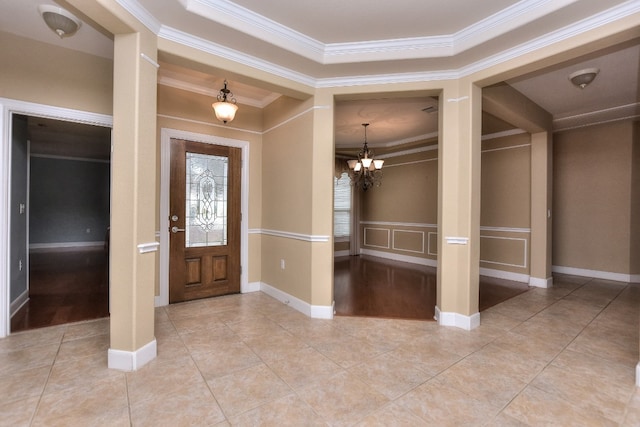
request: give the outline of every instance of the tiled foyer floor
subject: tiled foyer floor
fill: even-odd
[[[184,426],[270,425],[275,426],[351,425],[360,426],[480,425],[499,426],[551,425],[570,426],[640,425],[640,389],[635,387],[635,367],[639,359],[640,286],[565,276],[555,276],[555,288],[531,290],[481,313],[481,327],[469,332],[428,322],[341,317],[330,320],[312,320],[260,292],[157,308],[156,316],[158,358],[137,372],[124,373],[107,369],[108,322],[100,320],[17,333],[0,341],[0,426]]]

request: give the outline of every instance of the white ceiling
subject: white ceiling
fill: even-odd
[[[162,38],[182,43],[316,87],[435,80],[459,77],[496,64],[501,61],[619,19],[640,14],[640,2],[636,0],[402,0],[322,0],[116,0]],[[638,114],[640,45],[636,41],[508,80],[508,83],[552,114],[558,129],[582,124],[587,120],[601,120]],[[357,144],[362,141],[362,122],[370,122],[368,136],[373,145],[393,146],[437,131],[437,114],[427,114],[421,110],[434,102],[431,98],[339,102],[336,111],[336,144],[340,146]],[[102,29],[85,22],[76,36],[61,40],[45,26],[37,12],[37,4],[57,4],[51,0],[0,0],[0,29],[53,44],[109,57],[112,52],[112,40]],[[161,56],[160,83],[215,96],[225,77],[211,71],[186,69]],[[259,88],[236,75],[228,83],[240,104],[263,107],[279,95],[266,86]],[[567,77],[572,71],[589,67],[600,67],[600,74],[591,86],[581,91],[570,84]]]

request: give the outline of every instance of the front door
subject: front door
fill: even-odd
[[[176,139],[171,139],[170,203],[169,222],[170,245],[169,302],[173,303],[240,292],[240,227],[241,149]]]

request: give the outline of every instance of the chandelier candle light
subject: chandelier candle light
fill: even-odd
[[[364,131],[364,142],[363,147],[359,153],[357,159],[348,160],[347,162],[350,169],[350,176],[352,185],[360,187],[365,191],[372,186],[380,186],[381,182],[382,174],[381,170],[384,162],[384,160],[373,158],[373,152],[368,147],[366,135],[366,130],[370,123],[363,123]]]

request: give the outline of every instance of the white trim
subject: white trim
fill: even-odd
[[[390,247],[390,229],[386,229],[369,227],[363,227],[364,232],[363,245],[365,246],[381,248],[385,249],[389,249]],[[370,244],[367,243],[367,231],[369,230],[386,231],[387,235],[387,239],[386,237],[387,242],[386,246],[382,246]]]
[[[11,120],[12,114],[21,114],[87,124],[112,128],[113,122],[112,116],[71,109],[4,98],[0,98],[0,178],[1,182],[0,187],[0,272],[5,272],[0,278],[0,338],[7,336],[10,332],[10,303],[9,240],[9,229],[10,219],[9,200],[10,196]]]
[[[29,290],[27,289],[13,301],[10,305],[10,317],[13,317],[29,300]]]
[[[292,116],[281,122],[263,131],[262,134],[264,135],[297,119],[306,114],[315,110],[332,109],[332,107],[327,105],[328,106],[313,106]]]
[[[525,283],[529,283],[531,277],[527,274],[517,273],[506,271],[479,267],[479,273],[481,276],[485,276],[519,282]]]
[[[168,128],[161,128],[160,199],[160,230],[167,230],[160,233],[159,279],[160,289],[160,295],[155,297],[155,306],[164,306],[169,304],[169,202],[170,176],[170,140],[174,138],[211,144],[235,147],[242,149],[241,188],[241,203],[240,262],[241,267],[240,284],[241,290],[249,288],[248,283],[249,260],[248,253],[249,182],[249,151],[250,146],[248,141],[238,140]]]
[[[640,275],[636,275],[602,271],[560,266],[552,266],[552,272],[571,275],[601,279],[621,282],[630,283],[640,283]]]
[[[29,250],[44,250],[48,249],[69,248],[77,248],[99,247],[104,246],[105,242],[103,241],[92,241],[88,242],[64,242],[42,243],[33,243],[29,245]]]
[[[467,245],[469,241],[469,238],[467,237],[449,236],[445,236],[445,240],[447,244],[463,245]]]
[[[278,300],[311,318],[326,319],[333,319],[333,306],[315,306],[308,303],[281,290],[262,282],[260,286],[262,292]]]
[[[349,256],[350,255],[350,251],[348,250],[344,250],[340,251],[334,251],[334,258],[341,257]]]
[[[638,363],[636,366],[636,387],[640,387],[640,362],[638,362]]]
[[[529,286],[543,288],[549,288],[553,286],[553,277],[545,278],[547,279],[543,278],[530,277],[529,282]]]
[[[260,229],[259,233],[265,235],[273,236],[278,237],[290,239],[300,240],[310,242],[329,242],[332,237],[325,235],[312,235],[276,230]],[[254,231],[255,234],[255,228]]]
[[[223,128],[228,130],[232,130],[261,136],[262,132],[238,128],[233,127],[228,124],[224,125],[219,122],[209,122],[182,117],[163,114],[158,113],[157,117],[184,122],[186,122],[200,125],[218,128]]]
[[[360,252],[363,255],[367,255],[387,259],[415,264],[433,267],[437,267],[437,260],[430,259],[411,256],[386,252],[379,251],[368,249],[361,249]]]
[[[435,308],[435,318],[439,325],[444,326],[452,326],[466,330],[472,330],[476,328],[480,325],[480,314],[479,312],[469,316],[453,312],[442,312],[437,305]]]
[[[61,160],[65,160],[85,162],[100,163],[109,164],[112,162],[109,160],[98,159],[88,158],[77,157],[65,156],[52,155],[40,154],[30,154],[29,158],[41,158]]]
[[[246,293],[257,292],[261,290],[261,283],[259,282],[250,282],[245,285],[241,285],[241,293]]]
[[[490,134],[482,135],[481,137],[481,141],[490,140],[500,138],[527,133],[525,130],[517,128],[518,129],[514,129]]]
[[[480,260],[481,263],[486,263],[491,264],[502,265],[512,267],[523,268],[527,268],[528,252],[528,243],[527,239],[521,238],[506,237],[496,236],[491,236],[481,235],[479,239],[491,239],[504,240],[523,241],[523,264],[515,264],[492,261],[481,259]]]
[[[392,229],[392,249],[395,250],[422,254],[425,253],[425,235],[424,231],[419,231],[399,229]],[[401,248],[397,247],[395,242],[396,238],[396,233],[407,233],[420,234],[422,239],[421,245],[422,249],[419,251]]]
[[[439,160],[436,156],[435,158],[418,160],[405,162],[386,165],[384,166],[385,170],[389,168],[395,167],[412,165],[417,164],[430,162]],[[376,158],[383,158],[383,156],[376,156]],[[391,156],[387,156],[385,157],[389,157]]]
[[[159,242],[149,242],[151,243],[146,243],[138,244],[137,247],[140,254],[155,252],[157,252],[159,247]]]
[[[521,233],[530,233],[532,229],[528,228],[519,228],[499,227],[481,226],[479,231],[489,231],[500,232]]]
[[[141,53],[141,58],[153,65],[156,69],[160,68],[160,66],[158,62],[157,62],[149,56],[143,53]]]
[[[405,227],[428,228],[437,228],[437,224],[419,223],[397,222],[375,221],[360,221],[360,225],[380,225]]]
[[[109,348],[108,353],[108,368],[128,372],[136,371],[157,357],[157,343],[155,337],[152,341],[135,351],[126,351]]]
[[[532,145],[529,143],[525,144],[522,144],[510,146],[488,149],[481,150],[481,153],[489,153],[493,152],[502,151],[520,148],[530,147]]]

